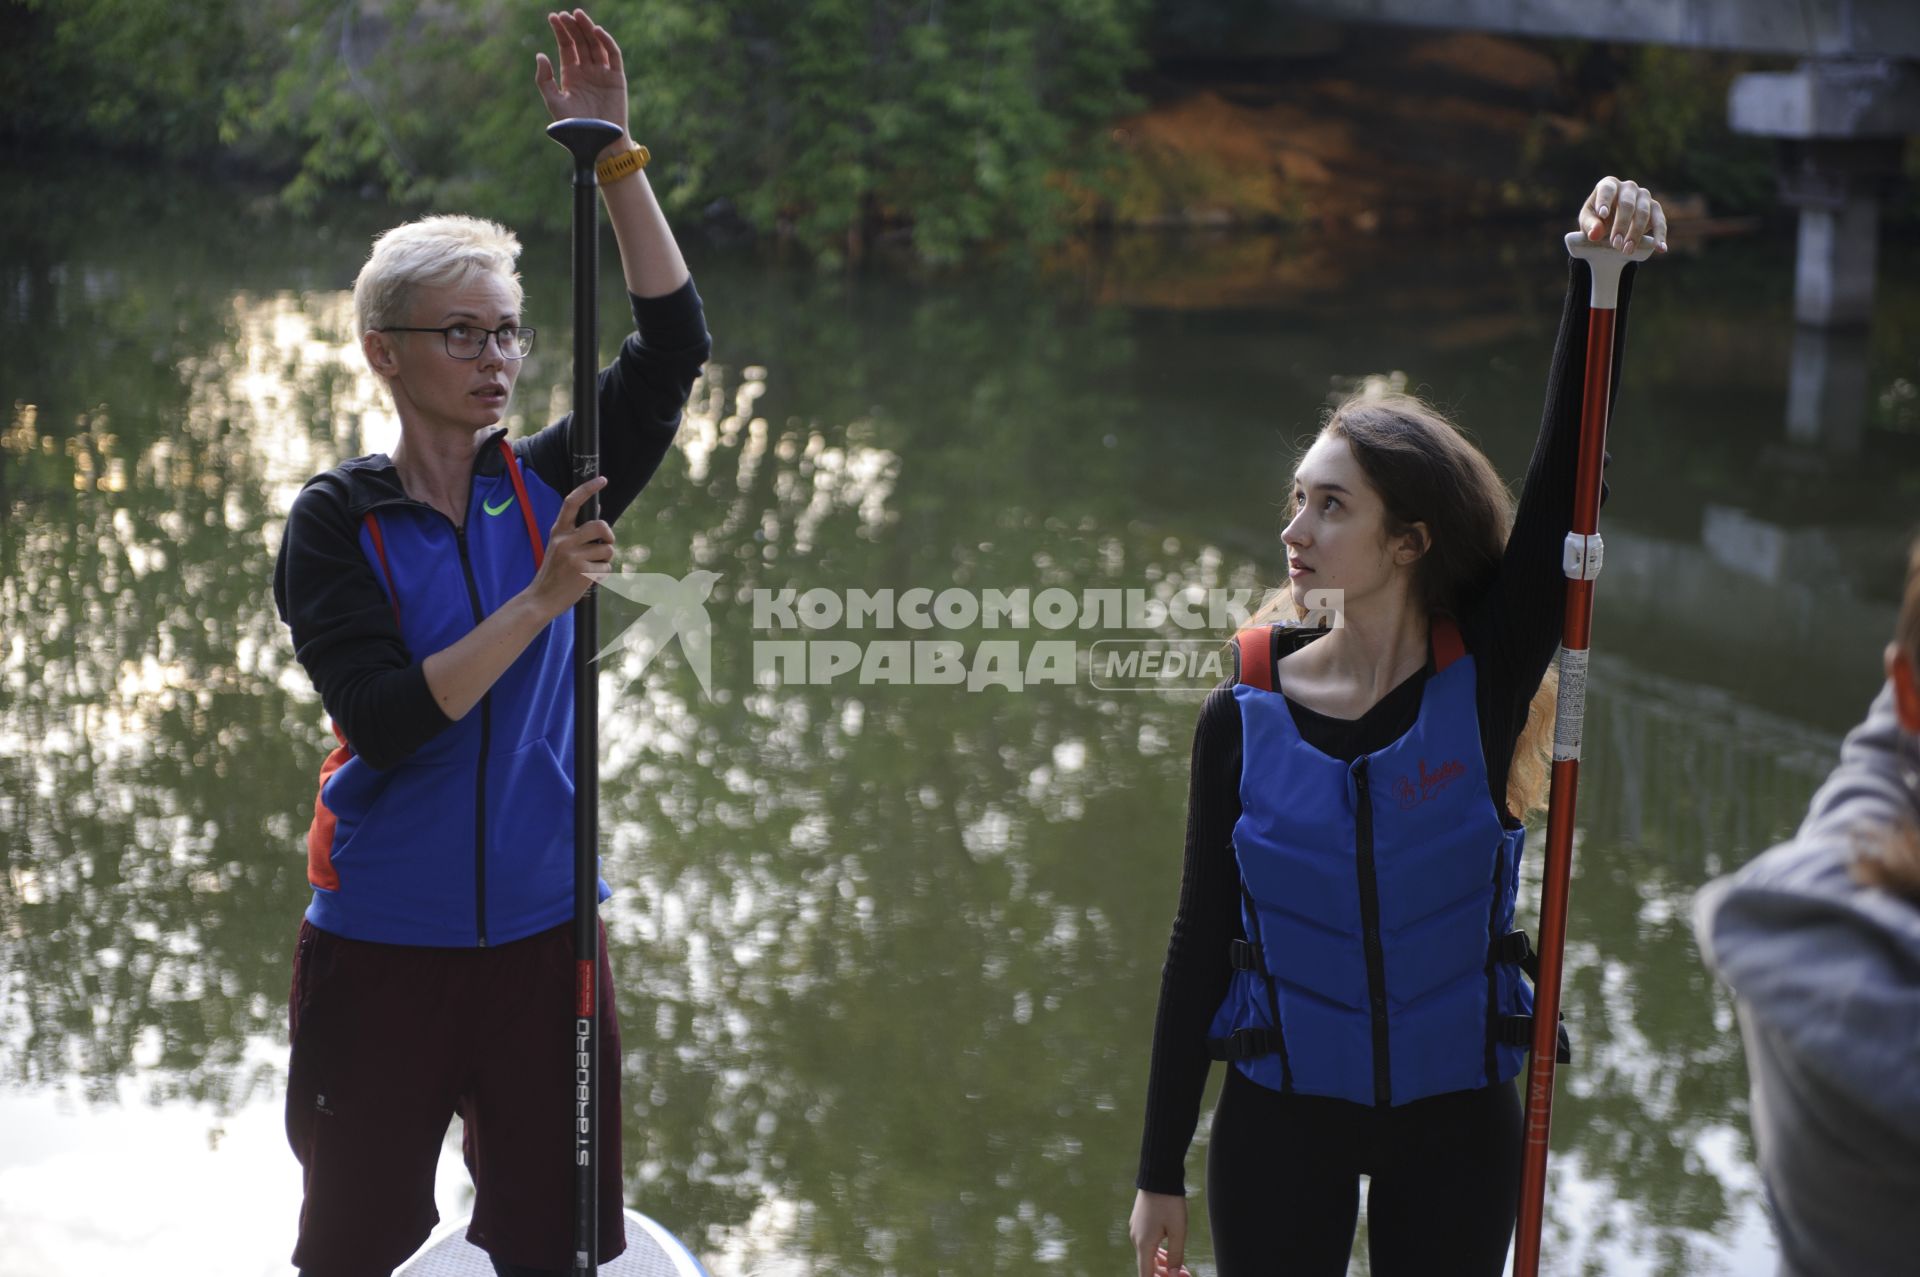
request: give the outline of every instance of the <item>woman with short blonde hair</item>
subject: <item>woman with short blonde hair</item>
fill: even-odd
[[[288,1137],[305,1175],[295,1263],[305,1277],[388,1274],[421,1244],[435,1221],[434,1170],[452,1115],[463,1116],[468,1167],[477,1188],[469,1239],[487,1250],[502,1277],[543,1277],[571,1270],[573,1071],[573,605],[613,559],[613,524],[642,492],[667,452],[710,346],[700,299],[627,134],[627,85],[618,44],[582,10],[549,16],[561,69],[537,54],[535,82],[552,117],[599,117],[622,127],[601,158],[600,181],[636,325],[599,378],[600,476],[574,485],[567,418],[514,440],[503,421],[535,333],[514,268],[520,245],[509,229],[473,216],[427,216],[379,235],[353,289],[363,356],[391,395],[401,430],[392,453],[353,458],[308,481],[291,506],[275,571],[275,599],[339,742],[322,764],[305,848],[312,898],[298,931],[289,1013]],[[599,1162],[599,1253],[610,1260],[625,1248],[619,1121],[605,1124]],[[603,1109],[620,1114],[620,1048],[603,933],[597,987]],[[578,520],[586,497],[598,493],[599,518]]]

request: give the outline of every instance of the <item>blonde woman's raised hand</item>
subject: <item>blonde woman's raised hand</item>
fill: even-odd
[[[583,8],[568,12],[550,13],[547,18],[555,36],[559,63],[559,75],[545,53],[536,53],[536,85],[553,119],[598,118],[628,129],[628,86],[620,47],[606,29],[595,24]],[[615,145],[625,147],[624,139]]]

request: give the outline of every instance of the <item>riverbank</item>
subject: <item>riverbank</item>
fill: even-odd
[[[1728,59],[1698,59],[1704,82],[1685,91],[1665,86],[1658,101],[1621,76],[1635,68],[1593,65],[1596,55],[1565,44],[1473,34],[1324,26],[1289,49],[1271,49],[1252,59],[1162,57],[1145,86],[1150,106],[1116,123],[1110,135],[1123,154],[1106,191],[1081,190],[1077,215],[1084,223],[1124,227],[1289,228],[1368,233],[1434,229],[1435,224],[1564,213],[1571,189],[1605,172],[1631,173],[1656,186],[1674,220],[1695,223],[1696,234],[1745,228],[1744,219],[1716,219],[1709,201],[1649,138],[1649,115],[1668,126],[1724,135],[1724,122],[1707,119],[1701,101],[1719,96],[1734,64]],[[1766,145],[1739,138],[1723,162],[1754,171],[1772,162]]]

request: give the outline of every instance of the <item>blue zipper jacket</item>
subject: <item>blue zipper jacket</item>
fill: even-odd
[[[1241,811],[1232,846],[1241,873],[1244,939],[1233,943],[1234,975],[1209,1031],[1210,1049],[1261,1086],[1385,1107],[1507,1080],[1519,1073],[1531,1027],[1532,994],[1520,977],[1530,953],[1513,923],[1525,828],[1507,827],[1490,796],[1476,709],[1475,665],[1452,621],[1437,616],[1432,623],[1433,665],[1414,724],[1389,746],[1346,763],[1305,743],[1273,675],[1285,627],[1256,628],[1235,638],[1240,670],[1233,690],[1242,718]]]
[[[506,943],[558,925],[572,917],[573,770],[572,615],[565,612],[542,631],[464,718],[449,720],[426,685],[422,661],[456,642],[531,582],[571,480],[567,417],[530,437],[508,442],[504,426],[488,432],[476,452],[464,525],[407,496],[387,455],[358,457],[308,481],[290,510],[275,569],[275,602],[329,715],[338,744],[323,764],[307,845],[312,925],[347,938],[402,944],[462,947]],[[711,349],[699,296],[690,282],[666,298],[633,299],[636,330],[600,377],[602,518],[614,522],[652,477],[676,432],[688,394]]]

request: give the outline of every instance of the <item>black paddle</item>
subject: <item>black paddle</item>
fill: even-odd
[[[574,934],[576,969],[573,1038],[574,1065],[575,1274],[596,1274],[598,1267],[597,1201],[599,1102],[597,1055],[598,856],[597,801],[597,675],[591,660],[598,647],[596,588],[589,588],[574,605],[574,777],[575,781]],[[597,392],[597,222],[595,156],[622,135],[619,126],[599,119],[565,119],[548,126],[547,133],[573,155],[572,285],[574,344],[574,381],[570,444],[575,488],[598,475],[600,446]],[[577,515],[580,524],[599,518],[598,494],[588,496]]]

